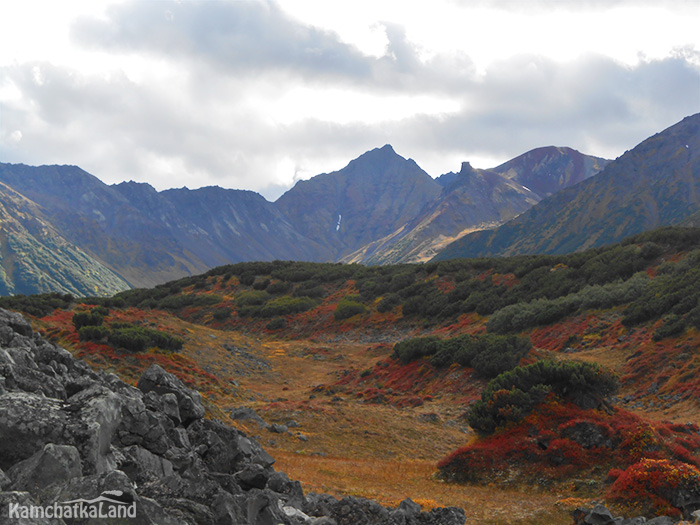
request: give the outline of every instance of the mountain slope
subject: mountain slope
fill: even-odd
[[[545,147],[530,151],[500,166],[489,170],[475,169],[468,163],[463,163],[460,172],[443,175],[436,181],[444,187],[440,197],[419,216],[405,227],[386,238],[364,247],[344,260],[377,264],[426,261],[447,244],[473,231],[493,228],[517,216],[550,194],[590,177],[602,169],[609,161],[595,157],[588,156],[570,148]]]
[[[171,279],[205,270],[207,266],[191,254],[185,254],[177,239],[161,221],[150,219],[137,201],[133,203],[114,188],[103,183],[95,177],[75,166],[46,166],[34,167],[19,165],[1,164],[0,169],[0,180],[40,205],[51,224],[67,239],[116,272],[133,286],[149,286]]]
[[[39,206],[0,182],[0,295],[31,294],[50,292],[68,293],[80,296],[99,295],[110,295],[129,288],[128,284],[116,274],[62,237],[44,216]]]
[[[491,170],[515,182],[519,183],[538,195],[542,199],[567,187],[571,186],[591,177],[603,169],[610,161],[606,159],[585,155],[571,148],[550,146],[535,149],[527,152]]]
[[[321,250],[316,244],[296,233],[273,204],[253,192],[207,188],[196,190],[181,189],[158,192],[148,184],[124,183],[109,187],[95,177],[74,166],[32,166],[0,164],[0,181],[40,205],[46,222],[52,225],[57,233],[120,276],[132,286],[152,286],[173,279],[202,272],[216,265],[245,260],[302,259]]]
[[[198,254],[209,268],[227,262],[237,262],[249,260],[272,260],[277,259],[318,260],[323,250],[317,243],[299,234],[287,221],[274,205],[255,192],[223,189],[218,187],[207,187],[196,190],[178,189],[164,191],[159,194],[177,210],[180,221],[178,235],[187,250]]]
[[[601,173],[576,185],[550,196],[531,209],[496,230],[471,234],[450,245],[438,255],[435,259],[540,253],[565,253],[612,243],[630,235],[664,225],[678,224],[700,208],[700,114],[696,114],[651,137],[607,166]]]
[[[412,160],[397,155],[389,144],[384,147],[372,150],[352,161],[344,168],[332,173],[322,174],[305,181],[300,181],[276,201],[276,205],[294,227],[304,236],[313,239],[325,248],[323,260],[337,260],[365,245],[393,233],[415,218],[427,204],[434,202],[440,194],[441,187]]]

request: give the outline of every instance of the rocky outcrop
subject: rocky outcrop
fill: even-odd
[[[407,499],[395,510],[364,499],[346,498],[339,500],[327,495],[304,494],[299,483],[272,469],[274,460],[255,440],[217,420],[205,419],[200,395],[186,388],[176,377],[155,364],[144,373],[136,389],[112,374],[97,373],[66,351],[42,339],[19,314],[0,310],[0,524],[32,523],[37,524],[96,523],[231,525],[334,525],[462,525],[465,520],[462,509],[437,509],[422,514],[419,506]]]
[[[660,516],[648,519],[642,516],[632,518],[614,517],[612,513],[603,505],[598,504],[591,509],[587,508],[578,508],[573,513],[573,521],[574,525],[640,525],[644,524],[649,525],[672,525],[678,521],[668,516]],[[694,515],[688,516],[692,523],[698,523],[698,518],[700,518],[700,513],[693,513]]]

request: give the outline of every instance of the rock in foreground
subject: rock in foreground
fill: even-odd
[[[272,468],[274,461],[255,440],[221,422],[205,419],[200,394],[187,389],[176,377],[155,364],[145,371],[136,389],[120,380],[116,375],[95,372],[65,350],[42,339],[21,315],[0,309],[0,524],[125,523],[143,525],[195,524],[200,525],[376,525],[464,525],[465,518],[462,509],[443,508],[424,513],[408,499],[396,509],[388,509],[368,500],[352,498],[336,499],[328,495],[304,494],[299,483]]]

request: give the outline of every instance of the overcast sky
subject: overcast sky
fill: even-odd
[[[187,1],[24,0],[3,3],[0,9],[0,162],[77,165],[110,184],[127,180],[147,182],[159,189],[213,185],[258,191],[272,201],[299,179],[339,169],[365,151],[389,143],[402,156],[413,159],[432,176],[459,169],[462,160],[481,168],[493,167],[532,148],[549,145],[569,146],[589,154],[613,159],[651,135],[700,110],[700,2],[625,0],[279,0]]]

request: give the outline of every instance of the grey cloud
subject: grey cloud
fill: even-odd
[[[391,142],[399,154],[416,159],[459,155],[466,161],[472,155],[509,159],[534,147],[552,144],[570,146],[593,155],[617,156],[650,135],[699,110],[700,74],[686,51],[673,58],[642,63],[632,69],[600,56],[589,56],[566,65],[534,56],[519,56],[490,66],[482,78],[475,79],[469,58],[439,56],[424,64],[413,60],[416,51],[398,28],[390,28],[394,56],[383,59],[392,88],[410,93],[435,90],[433,82],[440,84],[446,94],[461,102],[461,111],[445,115],[416,115],[395,122],[339,124],[310,118],[284,126],[263,121],[237,104],[246,89],[274,90],[277,84],[298,82],[294,75],[256,78],[239,84],[233,76],[193,64],[188,70],[191,81],[184,93],[175,86],[136,84],[123,75],[93,76],[43,63],[24,64],[0,70],[0,76],[16,86],[24,100],[3,103],[0,136],[0,158],[11,162],[76,164],[110,182],[133,179],[148,182],[160,188],[214,184],[263,192],[270,199],[283,191],[284,183],[272,178],[274,160],[285,156],[299,166],[325,164],[329,172],[369,149]],[[23,134],[20,143],[3,140],[16,130]],[[293,183],[294,169],[289,168],[288,185]],[[36,80],[35,67],[41,71],[42,83]],[[457,164],[444,167],[443,171],[460,169]],[[433,176],[441,173],[424,165]]]
[[[82,18],[72,28],[73,38],[81,44],[114,51],[150,52],[175,58],[181,56],[211,63],[214,67],[237,72],[259,72],[268,68],[278,68],[309,76],[345,76],[362,77],[371,74],[366,58],[355,48],[340,41],[336,34],[306,25],[292,19],[272,1],[240,1],[231,2],[210,1],[156,2],[130,2],[110,8],[107,20]]]
[[[547,145],[570,146],[589,154],[616,157],[651,135],[700,110],[700,70],[681,57],[641,63],[635,68],[626,67],[604,57],[589,56],[572,63],[562,64],[539,57],[520,56],[492,65],[481,81],[470,83],[463,93],[462,110],[448,115],[419,115],[382,126],[387,142],[394,144],[399,152],[413,156],[418,160],[441,152],[446,156],[461,152],[467,161],[470,155],[507,160],[530,149]]]
[[[214,74],[243,75],[269,75],[281,72],[309,81],[330,82],[344,85],[362,86],[366,89],[407,91],[413,89],[436,92],[443,92],[463,83],[467,72],[472,76],[475,69],[470,59],[464,54],[449,57],[439,56],[425,63],[421,63],[416,45],[409,41],[402,26],[388,22],[383,23],[389,43],[386,54],[379,58],[364,55],[355,47],[342,42],[336,34],[307,25],[288,16],[276,3],[270,1],[202,2],[184,1],[180,2],[133,2],[111,7],[106,20],[83,18],[76,22],[72,29],[73,38],[81,45],[116,52],[152,53],[171,61],[187,61],[184,70],[208,64]]]

